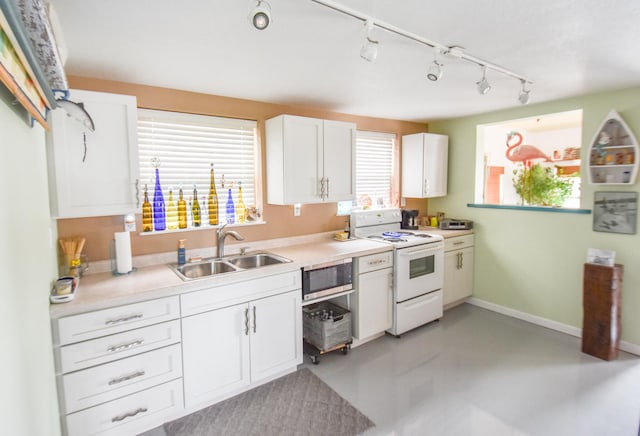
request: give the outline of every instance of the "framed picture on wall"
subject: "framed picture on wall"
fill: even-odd
[[[638,194],[635,192],[594,192],[593,220],[593,231],[629,234],[636,234],[637,212],[637,206]]]

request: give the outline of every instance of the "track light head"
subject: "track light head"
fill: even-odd
[[[483,75],[480,81],[476,82],[478,92],[483,95],[487,94],[491,89],[491,86],[486,78],[486,68],[487,67],[483,66]]]
[[[378,47],[379,41],[371,39],[371,31],[373,28],[373,22],[368,19],[365,23],[366,32],[364,41],[360,51],[360,57],[367,61],[372,62],[377,58],[378,51]]]
[[[435,59],[429,68],[427,74],[427,78],[432,81],[437,81],[442,77],[443,71],[443,65],[436,60]]]
[[[250,13],[250,19],[255,29],[260,30],[264,30],[270,25],[271,19],[271,9],[269,3],[265,0],[251,0],[255,5]]]
[[[525,90],[526,81],[522,79],[521,78],[521,83],[522,87],[520,92],[518,96],[518,100],[521,104],[525,105],[529,103],[530,99],[530,90]]]

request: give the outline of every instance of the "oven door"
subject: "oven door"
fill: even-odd
[[[401,302],[442,288],[443,284],[444,246],[444,242],[439,242],[404,248],[396,249],[396,268],[394,294],[395,302]]]

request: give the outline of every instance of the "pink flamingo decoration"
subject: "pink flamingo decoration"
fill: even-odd
[[[539,149],[537,147],[530,145],[522,145],[523,138],[521,134],[517,132],[510,132],[507,136],[506,146],[508,147],[505,154],[508,159],[514,162],[522,162],[527,168],[531,168],[531,161],[537,159],[543,159],[547,162],[552,162],[552,159]],[[514,136],[518,138],[515,144],[511,144],[512,139]]]

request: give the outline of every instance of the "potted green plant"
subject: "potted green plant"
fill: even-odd
[[[514,188],[522,200],[523,204],[545,206],[561,207],[570,196],[572,191],[572,181],[568,178],[559,177],[554,172],[553,168],[536,163],[529,167],[524,165],[513,171],[514,176],[512,180]]]

